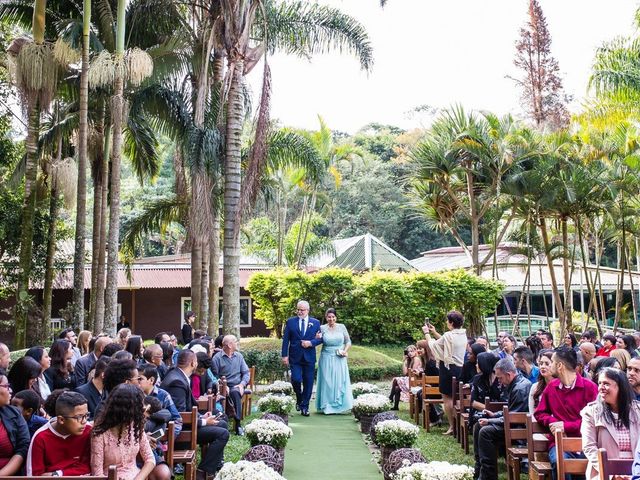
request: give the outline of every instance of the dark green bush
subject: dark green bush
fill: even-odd
[[[268,384],[278,380],[282,380],[287,369],[282,363],[281,358],[281,354],[279,350],[264,350],[249,349],[241,351],[244,357],[246,362],[249,367],[256,366],[256,383]]]

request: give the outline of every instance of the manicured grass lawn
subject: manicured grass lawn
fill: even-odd
[[[407,347],[408,343],[406,344],[393,344],[377,345],[373,345],[367,346],[371,349],[384,354],[395,360],[402,361],[404,349]]]

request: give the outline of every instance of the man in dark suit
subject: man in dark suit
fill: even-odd
[[[76,361],[75,370],[76,382],[77,386],[84,385],[88,380],[89,372],[94,368],[99,357],[101,356],[104,349],[112,340],[108,337],[99,337],[95,343],[93,352],[84,355]]]
[[[224,450],[229,438],[229,434],[226,421],[216,417],[212,412],[199,416],[199,422],[197,436],[198,443],[208,445],[208,449],[200,462],[196,476],[198,480],[205,479],[207,474],[214,474],[222,467]],[[197,406],[197,402],[192,393],[190,385],[190,377],[198,366],[196,354],[192,350],[184,349],[177,356],[177,366],[168,371],[160,386],[164,390],[170,394],[179,412],[190,412],[193,406]]]
[[[107,395],[104,385],[104,374],[111,359],[110,357],[101,357],[96,363],[94,376],[92,380],[84,384],[77,387],[75,391],[82,394],[87,400],[87,405],[89,413],[89,420],[93,420],[98,406],[101,402],[105,400]]]
[[[309,404],[313,387],[316,358],[316,346],[322,343],[322,338],[315,338],[320,329],[320,323],[317,319],[309,317],[309,305],[307,301],[302,300],[297,303],[297,316],[288,319],[284,328],[281,354],[283,363],[290,367],[292,384],[296,395],[296,409],[300,410],[303,416],[309,416]]]

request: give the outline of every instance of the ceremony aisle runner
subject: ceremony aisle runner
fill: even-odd
[[[294,433],[286,448],[284,476],[287,480],[343,480],[347,479],[370,480],[379,480],[383,478],[368,449],[362,438],[359,428],[352,415],[323,415],[312,411],[310,417],[302,417],[297,411],[289,416],[289,424]]]

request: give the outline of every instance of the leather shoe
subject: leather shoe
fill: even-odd
[[[245,432],[243,427],[238,427],[236,430],[236,435],[240,436],[244,436],[245,434]]]
[[[300,411],[301,410],[299,402],[298,404],[297,402],[295,406],[296,410],[296,411]]]
[[[196,480],[208,480],[209,476],[204,470],[197,469],[196,472]]]
[[[302,415],[306,417],[308,417],[310,415],[308,409],[302,409],[301,412]]]

